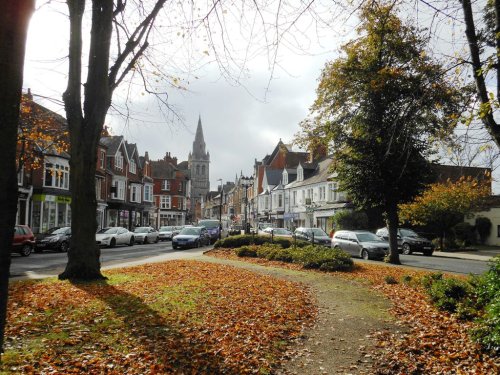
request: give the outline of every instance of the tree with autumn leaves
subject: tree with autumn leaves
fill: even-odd
[[[446,71],[426,53],[427,40],[417,29],[398,18],[394,4],[388,5],[371,2],[362,7],[360,15],[361,24],[358,30],[359,37],[342,47],[343,56],[327,64],[322,72],[317,90],[317,97],[311,109],[311,116],[301,124],[302,131],[298,136],[298,143],[314,148],[323,145],[331,146],[334,156],[334,167],[340,187],[357,206],[364,208],[379,207],[385,212],[389,231],[390,263],[400,264],[397,244],[398,204],[409,201],[421,191],[431,179],[428,159],[432,154],[432,140],[452,131],[458,120],[464,98],[462,92],[448,82]]]
[[[399,205],[400,219],[415,225],[426,225],[436,229],[439,233],[440,249],[444,248],[444,238],[451,233],[451,229],[457,224],[463,221],[465,217],[476,209],[480,208],[481,204],[491,193],[491,184],[489,176],[485,179],[480,181],[471,177],[464,177],[454,182],[450,180],[443,183],[436,183],[429,186],[429,188],[411,202]]]

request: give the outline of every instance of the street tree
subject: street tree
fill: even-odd
[[[400,263],[397,247],[398,205],[411,199],[421,191],[430,178],[428,159],[431,155],[431,141],[450,132],[456,124],[461,106],[461,93],[448,82],[446,72],[438,62],[432,60],[426,50],[426,40],[416,28],[401,21],[392,6],[370,2],[361,8],[360,16],[361,24],[357,30],[360,37],[342,46],[343,56],[327,64],[322,72],[317,90],[317,98],[311,108],[311,115],[301,123],[301,131],[297,136],[298,142],[309,147],[319,147],[318,143],[328,144],[332,149],[334,156],[334,168],[341,188],[357,206],[364,208],[379,207],[385,213],[389,231],[390,263]]]
[[[400,220],[409,222],[414,225],[426,225],[436,229],[439,234],[440,248],[444,249],[444,238],[451,233],[452,228],[463,221],[465,217],[481,206],[484,199],[491,194],[491,183],[490,176],[486,175],[484,179],[480,180],[469,177],[464,177],[454,182],[449,180],[443,183],[436,183],[431,185],[420,195],[416,197],[413,201],[406,203],[400,205]]]
[[[299,18],[311,10],[314,0],[293,4],[286,2],[271,3],[257,1],[240,3],[217,1],[205,4],[193,2],[168,2],[169,8],[161,12],[167,0],[142,1],[104,0],[93,0],[90,15],[85,11],[87,0],[65,0],[68,6],[70,27],[68,84],[63,96],[70,137],[70,172],[72,223],[72,246],[68,252],[68,262],[64,271],[59,275],[60,279],[94,280],[103,278],[100,269],[100,250],[95,242],[96,220],[95,174],[98,143],[108,110],[111,106],[113,94],[120,85],[129,82],[129,89],[139,82],[143,85],[143,93],[157,94],[163,104],[168,106],[165,90],[158,90],[156,82],[165,79],[173,89],[182,87],[181,79],[165,71],[165,66],[153,63],[152,55],[147,54],[151,44],[158,43],[153,50],[163,55],[161,48],[171,44],[173,40],[158,42],[158,38],[169,32],[168,38],[183,40],[181,46],[171,54],[179,54],[197,29],[203,29],[206,33],[201,43],[206,43],[205,55],[212,55],[224,78],[237,82],[247,69],[248,59],[257,52],[249,47],[250,39],[257,38],[268,52],[271,75],[277,65],[276,58],[278,49],[288,33],[297,31]],[[238,20],[239,31],[249,28],[248,40],[244,40],[239,34],[228,30],[226,23],[228,16]],[[91,23],[88,50],[84,51],[84,28],[86,19]],[[243,57],[238,59],[232,55],[232,48],[241,50],[243,44]],[[254,15],[247,18],[245,14],[252,7]],[[83,58],[88,55],[88,62],[84,65]],[[272,12],[263,9],[267,7],[274,7]],[[158,25],[160,19],[167,24]],[[195,16],[183,13],[192,12]]]
[[[34,9],[34,0],[20,0],[16,1],[0,1],[0,137],[2,141],[2,147],[0,147],[0,159],[3,167],[0,176],[0,233],[0,362],[3,351],[4,336],[6,320],[10,262],[10,256],[17,205],[16,149],[22,86],[25,50],[29,20]]]

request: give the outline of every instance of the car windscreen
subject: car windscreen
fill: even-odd
[[[273,233],[276,234],[290,234],[290,232],[288,230],[280,228],[275,228],[274,230],[273,228]]]
[[[104,228],[98,231],[97,233],[104,234],[116,234],[118,230],[118,228],[114,227],[112,228]]]
[[[185,228],[180,231],[179,235],[198,235],[200,232],[200,228],[196,228],[193,227],[189,228]]]
[[[357,236],[358,241],[363,242],[374,242],[372,241],[380,242],[382,241],[379,237],[372,233],[356,233],[356,238]]]
[[[52,234],[66,234],[68,232],[68,228],[60,228],[52,232]]]
[[[417,233],[412,230],[406,229],[400,229],[400,235],[404,237],[419,237]]]
[[[327,236],[327,235],[322,229],[318,228],[312,228],[311,231],[314,235],[315,236]]]
[[[198,225],[207,228],[218,228],[219,226],[219,222],[215,220],[202,220],[198,222]]]
[[[147,227],[139,227],[134,229],[134,233],[145,233],[149,232],[149,228]]]

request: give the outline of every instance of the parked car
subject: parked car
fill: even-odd
[[[106,246],[111,248],[117,245],[124,244],[129,246],[133,245],[135,240],[134,233],[125,228],[121,227],[107,227],[100,230],[96,233],[96,242],[101,246]]]
[[[42,252],[47,249],[55,250],[62,252],[67,252],[69,248],[70,244],[71,236],[71,227],[62,227],[60,228],[52,228],[45,232],[40,234],[36,234],[35,252]]]
[[[198,247],[210,244],[211,240],[211,236],[208,231],[205,227],[187,227],[182,229],[179,234],[175,236],[172,240],[172,249],[183,248],[191,248]]]
[[[382,259],[389,254],[389,243],[371,232],[358,230],[355,231],[342,230],[335,232],[335,233],[332,239],[332,246],[342,250],[354,256],[357,256],[367,260],[370,259]]]
[[[326,232],[320,228],[316,228],[298,227],[294,232],[294,236],[295,238],[311,242],[328,247],[331,247],[331,239]]]
[[[140,243],[146,244],[149,243],[158,243],[159,241],[159,232],[155,229],[152,227],[136,227],[133,232],[134,234],[135,242]]]
[[[257,233],[261,232],[268,228],[272,228],[274,226],[270,223],[266,222],[259,222],[257,226]]]
[[[162,241],[171,240],[173,236],[174,231],[176,231],[176,227],[172,226],[163,226],[159,228],[159,239]]]
[[[206,228],[210,236],[210,243],[214,243],[220,238],[218,237],[223,238],[227,237],[227,231],[225,231],[221,228],[220,227],[220,223],[218,220],[210,219],[206,219],[202,220],[199,220],[198,225],[198,226],[202,226]]]
[[[241,225],[232,225],[229,229],[228,234],[231,235],[239,235],[241,234],[243,230],[243,226]]]
[[[172,232],[172,238],[179,234],[181,230],[185,227],[188,227],[186,226],[174,226],[174,228]],[[192,228],[192,225],[188,225],[191,226]]]
[[[293,237],[293,233],[289,230],[285,228],[276,228],[268,227],[262,231],[262,234],[266,235],[270,235],[284,237]]]
[[[398,235],[398,246],[399,252],[408,255],[414,252],[420,252],[427,256],[431,256],[434,250],[434,246],[430,240],[419,235],[414,231],[410,229],[402,228],[398,228],[397,237]],[[376,231],[376,235],[383,239],[388,241],[389,237],[387,228],[381,228]]]
[[[35,238],[33,233],[29,227],[25,225],[15,225],[14,230],[14,235],[12,245],[11,252],[16,252],[23,256],[29,256],[33,250],[35,243]]]

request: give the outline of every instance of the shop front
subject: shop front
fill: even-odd
[[[31,221],[32,225],[32,229],[34,233],[42,233],[53,227],[63,227],[71,225],[71,197],[69,196],[45,194],[34,194],[33,197],[32,217]]]

